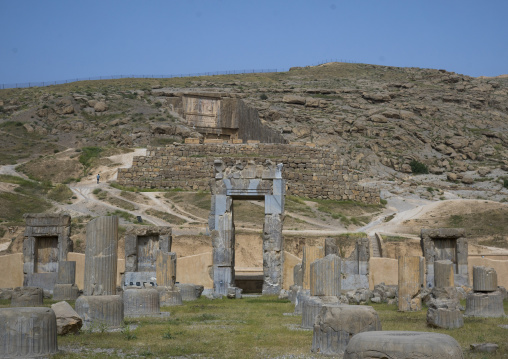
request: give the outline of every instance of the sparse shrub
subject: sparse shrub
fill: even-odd
[[[124,325],[121,332],[126,340],[132,340],[137,338],[137,336],[130,330],[130,326],[128,324],[124,324]]]
[[[428,174],[429,172],[428,167],[423,163],[416,160],[412,160],[410,163],[410,166],[413,174]]]
[[[508,188],[508,179],[503,179],[503,186],[504,188]]]
[[[263,100],[267,100],[268,98],[268,96],[264,93],[260,95],[260,99]]]

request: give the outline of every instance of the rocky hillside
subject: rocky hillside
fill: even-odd
[[[282,73],[231,75],[196,78],[152,79],[130,79],[80,82],[42,88],[0,90],[0,132],[6,140],[0,142],[0,164],[13,164],[71,148],[90,146],[112,147],[131,147],[182,142],[185,137],[199,137],[176,113],[171,111],[169,98],[185,91],[211,91],[232,93],[258,110],[263,123],[283,134],[287,141],[312,142],[319,146],[338,148],[345,156],[364,161],[369,164],[366,179],[377,180],[404,180],[409,173],[428,170],[439,177],[430,178],[437,188],[458,187],[489,182],[492,193],[485,197],[497,200],[507,200],[503,186],[508,187],[508,78],[473,78],[441,70],[387,67],[361,64],[329,63],[314,67],[294,68]],[[421,195],[430,196],[424,190]]]

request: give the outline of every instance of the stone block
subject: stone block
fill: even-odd
[[[198,144],[200,143],[199,138],[185,138],[185,142],[183,143],[188,144]]]
[[[11,307],[32,307],[41,306],[43,303],[43,289],[36,287],[17,287],[12,291],[11,298]]]
[[[419,295],[424,288],[424,258],[417,256],[400,256],[398,260],[398,286],[399,290],[398,295],[398,311],[417,311],[421,310],[421,300]]]
[[[321,259],[318,259],[310,264],[310,292],[311,296],[340,296],[341,292],[341,258],[334,254],[331,254]]]
[[[303,306],[303,304],[307,297],[310,297],[310,290],[300,289],[297,293],[296,295],[295,306],[294,314],[302,314]]]
[[[453,263],[449,260],[444,260],[440,261],[434,261],[434,287],[451,287],[455,286],[454,276],[454,272]]]
[[[147,316],[154,315],[158,316],[160,313],[160,303],[159,292],[155,289],[140,289],[136,288],[134,289],[128,288],[123,291],[124,314],[126,317],[133,316]]]
[[[428,308],[426,320],[428,326],[437,328],[452,329],[459,328],[463,327],[464,323],[463,319],[463,315],[461,311],[457,309],[439,308],[433,304]]]
[[[100,325],[102,324],[112,328],[119,327],[123,324],[124,316],[124,306],[122,298],[120,295],[103,295],[99,296],[80,296],[75,303],[75,309],[78,314],[83,320],[83,326],[86,328],[95,325]]]
[[[293,281],[294,285],[299,286],[301,287],[303,284],[303,270],[301,262],[300,264],[295,265],[294,269],[293,270]]]
[[[57,327],[57,331],[58,335],[65,335],[70,333],[77,334],[81,328],[83,323],[82,319],[74,309],[65,301],[62,301],[51,305],[51,309],[55,312]]]
[[[320,246],[309,246],[305,245],[303,249],[303,258],[302,262],[303,274],[303,289],[310,289],[310,264],[316,260],[324,257],[324,248]]]
[[[160,305],[161,307],[166,306],[173,306],[182,305],[182,297],[178,288],[174,287],[157,287],[156,290],[158,291],[159,295],[159,299]]]
[[[339,355],[343,354],[348,344],[353,336],[366,331],[381,331],[381,324],[377,313],[371,306],[329,305],[324,305],[316,318],[314,326],[312,346],[312,352],[316,352],[327,355]]]
[[[63,301],[66,300],[75,300],[79,297],[80,293],[79,288],[74,284],[55,284],[55,286],[53,292],[53,300]]]
[[[58,264],[57,284],[75,284],[76,262],[74,261],[60,261]]]
[[[46,273],[30,273],[26,274],[23,285],[26,287],[39,287],[51,293],[52,293],[55,285],[57,281],[57,272],[48,272]]]
[[[497,279],[497,275],[496,271],[492,268],[481,266],[473,266],[473,290],[476,292],[492,292],[498,289]]]
[[[501,317],[505,316],[503,305],[503,293],[498,290],[493,292],[477,292],[469,293],[466,298],[466,310],[464,314],[465,316],[478,317]]]
[[[371,359],[374,352],[377,358],[405,359],[416,358],[462,359],[464,359],[462,349],[455,339],[448,335],[444,334],[424,332],[398,331],[370,331],[357,334],[351,338],[344,353],[344,359]]]
[[[123,276],[123,287],[138,287],[142,288],[147,287],[154,287],[157,285],[156,276],[156,272],[125,272]]]
[[[308,297],[304,297],[302,305],[302,322],[301,327],[305,329],[313,329],[314,323],[316,318],[320,312],[323,305],[340,305],[340,301],[338,297],[334,296],[323,296],[319,297],[313,296]]]
[[[296,296],[299,290],[301,290],[301,286],[295,285],[291,285],[288,292],[288,300],[290,300],[292,304],[296,304]]]
[[[182,298],[183,301],[193,301],[199,298],[204,290],[204,286],[200,285],[190,284],[179,283],[175,285],[180,291]]]
[[[0,308],[0,358],[39,358],[58,353],[57,336],[57,325],[55,313],[51,308]]]

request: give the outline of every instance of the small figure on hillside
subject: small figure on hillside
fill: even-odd
[[[100,178],[100,174],[97,174],[97,184],[99,184]]]

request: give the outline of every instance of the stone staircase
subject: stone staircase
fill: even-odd
[[[381,252],[380,250],[378,241],[375,235],[369,235],[370,244],[372,249],[372,256],[375,257],[381,257]]]

